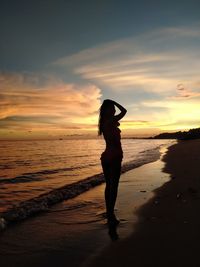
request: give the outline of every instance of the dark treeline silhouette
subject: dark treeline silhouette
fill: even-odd
[[[195,129],[191,129],[188,131],[180,131],[172,133],[162,133],[153,137],[150,137],[150,139],[170,139],[187,140],[196,139],[200,139],[200,128],[193,128]]]

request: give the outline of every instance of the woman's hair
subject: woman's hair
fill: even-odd
[[[98,135],[102,135],[102,129],[103,123],[108,114],[108,110],[115,105],[113,103],[111,100],[104,100],[99,110],[99,115],[98,130]]]

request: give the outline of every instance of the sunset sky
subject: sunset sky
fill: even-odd
[[[194,0],[150,0],[22,0],[0,0],[0,139],[20,139],[65,137],[69,135],[97,135],[98,110],[103,100],[109,98],[121,103],[129,111],[121,123],[122,135],[140,136],[153,135],[161,132],[183,130],[191,128],[200,127],[200,0]]]

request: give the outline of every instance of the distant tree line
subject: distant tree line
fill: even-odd
[[[188,131],[180,131],[172,133],[162,133],[153,137],[149,138],[152,139],[170,139],[187,140],[196,139],[200,139],[200,128],[193,128],[195,129],[191,129]]]

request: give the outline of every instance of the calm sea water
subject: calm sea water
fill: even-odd
[[[102,172],[99,158],[105,147],[104,141],[101,139],[92,139],[88,140],[62,140],[28,141],[0,141],[0,212],[4,211],[21,202],[32,198],[60,187]],[[149,150],[153,150],[163,144],[169,144],[170,140],[150,140],[122,139],[122,143],[124,154],[124,158],[123,163],[131,161],[136,162],[146,155],[144,152]]]

